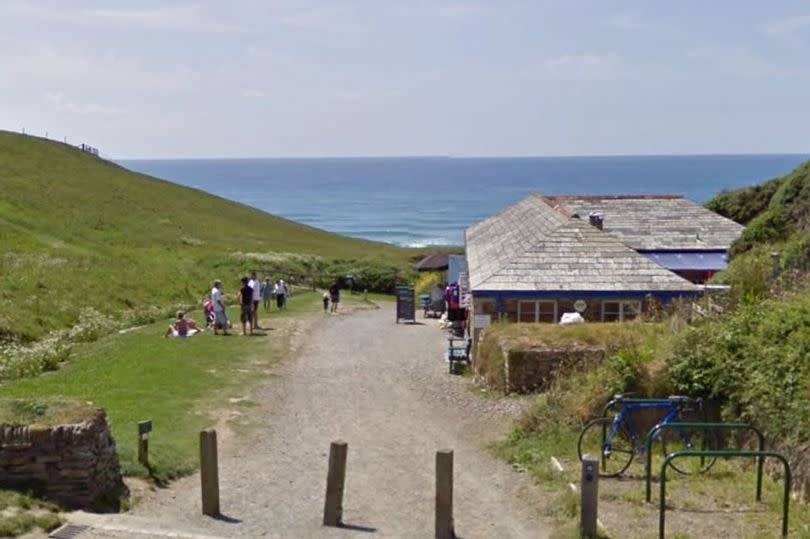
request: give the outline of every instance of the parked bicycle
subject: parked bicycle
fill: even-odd
[[[630,465],[635,455],[644,452],[647,432],[637,432],[634,420],[634,413],[643,410],[660,410],[664,417],[657,424],[665,424],[683,421],[703,421],[702,399],[683,396],[671,396],[665,399],[630,399],[633,393],[615,395],[605,408],[605,411],[620,405],[619,411],[612,417],[608,416],[596,418],[587,423],[580,434],[577,447],[578,454],[580,461],[586,453],[600,457],[600,477],[615,477],[623,473]],[[712,433],[684,427],[671,429],[661,435],[660,442],[663,457],[676,451],[691,449],[716,449],[716,439]],[[697,461],[690,458],[671,463],[672,468],[683,474],[708,471],[716,460],[716,457],[702,457]]]

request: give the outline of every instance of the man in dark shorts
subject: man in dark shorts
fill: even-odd
[[[241,287],[239,293],[239,301],[241,309],[240,314],[240,319],[243,329],[243,335],[247,334],[247,326],[250,326],[250,333],[252,336],[253,330],[253,289],[249,284],[249,280],[246,276],[241,279]]]
[[[330,298],[331,302],[331,312],[336,313],[338,304],[340,300],[340,288],[337,280],[335,280],[329,289]]]

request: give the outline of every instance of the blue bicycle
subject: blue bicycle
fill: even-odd
[[[579,459],[588,454],[600,456],[600,477],[615,477],[623,473],[630,465],[635,455],[644,452],[646,431],[638,434],[634,414],[643,410],[647,413],[664,416],[656,423],[664,424],[682,421],[702,421],[702,400],[684,396],[671,396],[665,399],[637,399],[629,398],[634,394],[617,394],[606,406],[605,411],[620,404],[620,410],[612,417],[607,416],[594,419],[587,423],[580,434],[577,447]],[[697,448],[706,449],[716,449],[716,440],[711,433],[683,427],[666,431],[660,438],[660,443],[664,457],[675,451]],[[697,460],[684,459],[670,465],[677,471],[684,474],[707,471],[716,461],[716,457],[708,457]]]

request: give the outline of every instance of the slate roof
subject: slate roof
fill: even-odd
[[[436,253],[428,255],[415,265],[415,269],[418,271],[432,271],[447,270],[449,266],[449,254],[445,253]]]
[[[728,249],[731,243],[739,237],[744,227],[701,206],[679,195],[642,195],[588,196],[570,195],[546,197],[552,204],[558,204],[587,222],[589,213],[594,212],[601,213],[603,218],[603,230],[635,250],[697,250]]]
[[[471,289],[476,290],[501,291],[568,291],[697,292],[698,287],[641,255],[611,235],[597,229],[589,224],[587,217],[579,218],[553,200],[532,194],[503,211],[467,229],[465,237]]]
[[[506,263],[526,250],[529,245],[544,238],[547,234],[563,224],[568,219],[565,215],[554,210],[539,196],[531,195],[502,211],[466,229],[465,240],[470,285],[473,290],[477,288],[481,281],[492,275]]]

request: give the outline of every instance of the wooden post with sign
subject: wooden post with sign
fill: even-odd
[[[401,320],[408,320],[416,322],[415,294],[413,286],[396,286],[396,324]]]
[[[147,467],[149,466],[148,451],[148,436],[152,429],[152,420],[147,420],[138,422],[138,462]]]

